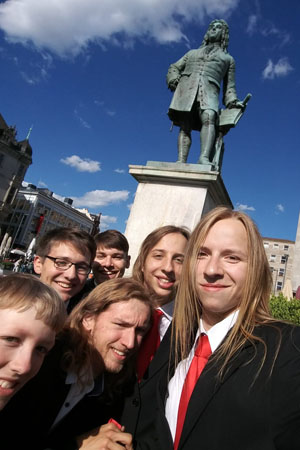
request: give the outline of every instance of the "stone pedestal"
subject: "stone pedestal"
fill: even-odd
[[[192,231],[203,215],[214,207],[222,205],[233,207],[219,172],[208,171],[208,167],[197,164],[186,164],[148,161],[146,166],[129,165],[129,172],[139,183],[129,217],[125,233],[130,245],[131,263],[131,269],[137,256],[141,243],[149,233],[160,226],[169,225],[183,226]]]
[[[299,213],[299,218],[296,236],[294,251],[293,263],[292,274],[292,285],[293,291],[297,292],[297,290],[300,285],[300,215]]]

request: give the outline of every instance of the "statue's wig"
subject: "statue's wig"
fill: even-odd
[[[208,34],[210,30],[215,23],[220,23],[222,24],[222,28],[221,47],[225,53],[226,52],[229,44],[229,27],[227,23],[227,22],[222,19],[214,19],[210,24],[204,37],[202,42],[201,47],[207,46],[209,42],[208,38]]]

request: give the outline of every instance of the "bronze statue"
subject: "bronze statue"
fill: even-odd
[[[175,125],[180,127],[178,139],[178,162],[185,163],[187,159],[191,144],[191,130],[200,130],[201,152],[198,164],[209,164],[214,170],[219,170],[221,163],[223,147],[223,137],[230,128],[235,125],[242,114],[250,95],[242,102],[238,100],[235,87],[235,62],[233,58],[227,51],[229,39],[229,28],[225,20],[213,20],[209,26],[200,48],[191,50],[175,63],[170,65],[167,76],[167,83],[170,90],[175,91],[169,109],[168,115]],[[219,128],[219,95],[221,82],[223,81],[223,102],[226,108],[233,109],[229,123],[223,121],[223,128]]]

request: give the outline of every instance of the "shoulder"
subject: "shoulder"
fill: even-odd
[[[255,327],[254,335],[257,337],[262,339],[266,346],[268,350],[274,349],[277,354],[289,358],[289,357],[300,358],[300,327],[298,326],[287,323],[274,321],[267,324],[262,325]]]

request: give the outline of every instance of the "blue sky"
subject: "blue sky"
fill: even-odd
[[[294,240],[298,221],[300,184],[299,92],[300,88],[300,2],[296,0],[144,0],[0,0],[0,111],[9,125],[16,125],[19,140],[24,139],[33,124],[30,140],[33,150],[33,162],[24,179],[41,187],[46,186],[60,196],[73,198],[75,205],[103,215],[102,229],[109,227],[124,231],[138,182],[128,173],[128,164],[145,165],[148,160],[176,161],[177,129],[170,133],[170,122],[166,114],[172,95],[166,85],[165,78],[168,67],[190,49],[198,47],[211,20],[221,17],[228,22],[230,29],[229,53],[236,59],[236,85],[240,100],[250,91],[253,95],[246,112],[236,128],[225,137],[225,151],[222,176],[234,206],[249,213],[256,222],[264,236]],[[200,150],[199,135],[195,132],[188,162],[196,162]]]

